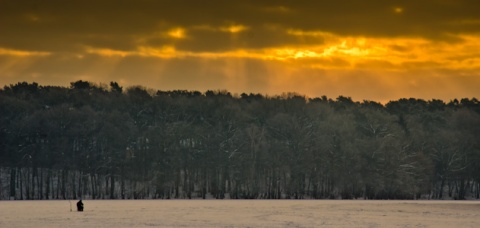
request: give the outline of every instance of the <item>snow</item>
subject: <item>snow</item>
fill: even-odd
[[[480,201],[398,201],[388,200],[382,201],[350,200],[83,200],[85,207],[85,212],[76,212],[75,205],[77,201],[59,200],[46,200],[42,201],[0,201],[0,227],[4,228],[13,227],[480,227]],[[70,209],[70,201],[72,206],[72,213]]]

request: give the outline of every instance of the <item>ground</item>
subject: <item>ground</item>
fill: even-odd
[[[75,204],[77,200],[44,200],[42,201],[0,201],[0,227],[4,228],[11,227],[480,227],[480,201],[395,201],[391,200],[379,201],[351,200],[83,200],[85,207],[85,212],[76,212]],[[72,212],[70,208],[70,202],[72,206]]]

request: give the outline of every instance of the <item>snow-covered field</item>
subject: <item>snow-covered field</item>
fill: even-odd
[[[84,200],[85,212],[76,212],[75,205],[76,201],[71,201],[73,213],[70,209],[70,204],[68,200],[60,201],[50,200],[48,201],[0,201],[0,227],[4,228],[11,227],[480,227],[480,201],[390,201],[336,200]]]

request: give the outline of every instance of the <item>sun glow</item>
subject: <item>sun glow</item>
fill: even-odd
[[[234,33],[238,33],[243,31],[247,29],[248,29],[248,27],[241,25],[233,25],[225,27],[220,27],[220,30],[224,32]]]
[[[168,36],[176,39],[182,39],[186,37],[185,32],[186,34],[185,29],[181,28],[176,28],[172,29],[167,32]]]

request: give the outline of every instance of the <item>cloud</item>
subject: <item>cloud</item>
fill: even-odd
[[[27,51],[10,49],[6,48],[1,48],[0,46],[0,55],[4,55],[8,56],[19,57],[38,56],[47,56],[52,54],[50,52],[34,51]]]
[[[182,39],[186,38],[186,33],[185,29],[184,29],[180,27],[176,27],[178,28],[174,28],[168,31],[167,34],[170,37],[176,39]]]
[[[398,96],[439,96],[480,95],[472,88],[480,86],[477,72],[480,67],[480,13],[480,2],[475,0],[389,1],[376,0],[356,1],[343,0],[333,1],[285,1],[263,0],[226,1],[164,0],[159,1],[141,0],[132,2],[111,0],[93,1],[19,1],[5,0],[0,8],[0,31],[7,31],[0,36],[0,83],[5,84],[23,80],[65,85],[74,80],[120,81],[130,85],[143,84],[157,88],[215,89],[272,93],[294,91],[312,96],[326,95],[350,95],[354,97],[385,100]]]
[[[233,34],[238,33],[244,31],[248,29],[248,27],[243,25],[229,25],[231,26],[226,26],[220,27],[220,31],[232,33]]]
[[[247,27],[250,32],[241,38],[247,47],[266,47],[271,43],[283,45],[295,44],[297,41],[272,29],[268,29],[268,25],[276,25],[288,29],[296,29],[304,31],[323,31],[344,36],[395,37],[399,36],[420,37],[431,39],[447,39],[449,34],[468,34],[480,32],[480,28],[476,22],[480,21],[480,17],[476,11],[480,6],[480,2],[472,0],[452,1],[448,0],[420,1],[407,0],[399,2],[395,5],[387,1],[372,0],[366,1],[307,1],[303,0],[286,2],[279,6],[277,1],[244,1],[234,2],[214,1],[203,2],[193,1],[151,1],[143,0],[132,2],[120,2],[111,0],[95,1],[86,1],[73,0],[68,2],[60,1],[26,2],[5,1],[0,10],[0,18],[3,30],[10,32],[2,34],[1,45],[14,49],[40,49],[44,51],[75,51],[78,44],[89,45],[104,43],[108,48],[131,47],[136,37],[154,33],[159,27],[181,28],[181,30],[169,31],[178,36],[185,36],[185,30],[195,26],[206,25],[226,31],[247,33]],[[200,40],[188,46],[198,48],[207,42],[200,37],[193,36],[192,40]],[[202,36],[221,43],[225,36]]]

